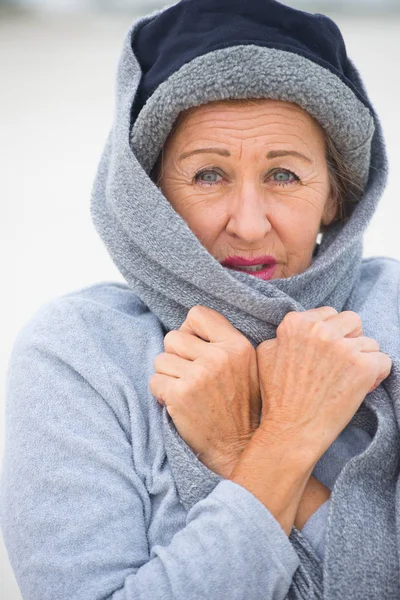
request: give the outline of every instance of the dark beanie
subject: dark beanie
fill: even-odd
[[[254,45],[278,49],[297,54],[304,57],[329,70],[343,81],[365,105],[370,106],[362,91],[352,79],[344,41],[339,29],[333,21],[324,15],[312,14],[286,6],[275,0],[183,0],[161,13],[141,28],[133,42],[133,50],[142,70],[142,76],[133,108],[134,119],[157,87],[185,64],[200,56],[219,49],[241,45]]]

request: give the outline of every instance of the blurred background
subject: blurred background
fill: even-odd
[[[52,10],[62,10],[67,11],[76,10],[80,11],[85,10],[112,10],[135,11],[139,13],[145,13],[153,7],[159,8],[169,4],[173,4],[173,2],[163,2],[159,0],[0,0],[0,4],[16,7],[28,7],[36,8],[43,11]],[[285,3],[305,10],[315,9],[313,8],[332,10],[343,9],[347,11],[358,10],[361,8],[372,8],[380,12],[388,7],[395,8],[399,5],[398,0],[290,0]]]
[[[0,220],[0,267],[3,279],[0,318],[0,462],[4,445],[4,384],[8,359],[17,332],[42,304],[61,294],[101,281],[122,280],[92,226],[89,211],[91,187],[101,152],[113,118],[115,72],[124,37],[133,19],[167,4],[158,0],[0,0],[0,64],[1,82],[0,105],[0,194],[3,210]],[[396,168],[400,158],[399,64],[400,54],[400,0],[287,0],[286,4],[307,10],[324,12],[336,20],[343,32],[349,52],[361,72],[370,95],[381,118],[386,137],[391,171],[389,185],[365,240],[365,256],[386,255],[400,260],[399,227],[400,208],[398,203]],[[20,595],[0,536],[0,597],[5,600],[21,600]]]

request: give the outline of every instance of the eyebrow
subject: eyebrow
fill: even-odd
[[[277,151],[271,151],[267,154],[267,158],[271,159],[280,157],[289,156],[293,156],[301,159],[309,163],[312,163],[311,159],[304,155],[296,151],[275,150]]]
[[[231,155],[229,151],[225,149],[213,148],[200,148],[192,151],[186,152],[180,155],[179,160],[183,160],[191,156],[196,154],[211,153],[217,154],[226,157],[230,157]],[[304,155],[296,151],[276,150],[271,151],[266,155],[268,159],[271,159],[288,156],[293,156],[305,161],[309,163],[312,163],[311,159]]]
[[[230,152],[228,150],[216,148],[200,148],[202,149],[197,149],[192,151],[186,152],[180,155],[179,160],[183,160],[194,154],[207,153],[212,153],[227,157],[231,156]]]

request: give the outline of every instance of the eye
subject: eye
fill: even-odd
[[[220,182],[222,178],[220,174],[214,170],[204,170],[197,173],[194,178],[195,181],[198,182],[203,185],[212,185],[216,184]]]
[[[292,172],[288,170],[284,169],[277,169],[272,172],[271,176],[274,182],[281,185],[285,185],[294,183],[300,181],[299,177]]]

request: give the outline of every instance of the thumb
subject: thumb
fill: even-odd
[[[242,335],[225,317],[213,309],[199,305],[190,309],[184,322],[180,328],[180,331],[184,331],[200,338],[208,342],[223,342],[235,338],[239,335]]]

